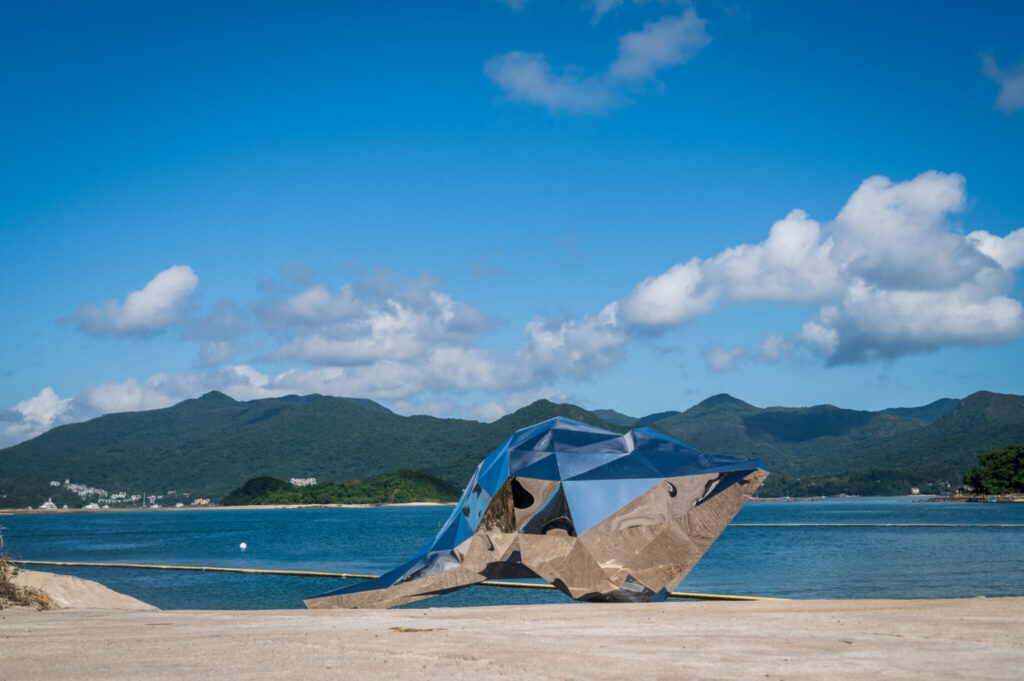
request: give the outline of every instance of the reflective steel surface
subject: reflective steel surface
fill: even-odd
[[[594,601],[662,601],[680,582],[769,473],[760,460],[702,453],[646,427],[620,434],[559,417],[517,431],[477,467],[458,505],[431,543],[409,561],[380,577],[305,600],[307,607],[387,608],[435,596],[484,580],[496,578],[541,577],[574,599]]]

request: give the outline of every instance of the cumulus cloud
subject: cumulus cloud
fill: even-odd
[[[821,305],[816,314],[792,337],[770,335],[759,349],[713,349],[705,353],[712,369],[727,370],[740,358],[758,356],[774,362],[791,353],[797,343],[809,348],[831,364],[860,362],[930,350],[951,345],[970,346],[996,344],[1024,336],[1024,308],[1011,296],[1017,271],[1024,263],[1024,228],[1001,237],[982,230],[963,235],[950,217],[966,207],[965,179],[958,174],[929,171],[901,183],[877,175],[864,180],[831,222],[822,226],[798,209],[773,225],[766,241],[729,248],[706,260],[695,258],[642,281],[621,303],[621,317],[633,328],[655,333],[710,312],[721,299]]]
[[[629,33],[620,38],[617,57],[605,73],[586,75],[577,67],[552,68],[545,55],[515,51],[489,59],[483,68],[486,76],[502,89],[510,100],[537,105],[557,113],[602,113],[629,100],[624,93],[652,80],[660,70],[684,63],[711,41],[705,30],[706,23],[690,6],[679,15],[666,16],[656,21],[645,23],[642,30]],[[609,10],[615,3],[598,2],[595,11],[606,6]]]
[[[363,308],[351,285],[342,286],[333,296],[323,285],[316,284],[285,300],[278,302],[257,304],[254,308],[255,315],[266,325],[273,328],[285,328],[299,326],[318,326],[322,324],[347,320],[358,315]]]
[[[128,294],[123,303],[113,298],[98,304],[92,303],[83,304],[74,314],[62,321],[73,323],[83,332],[97,336],[117,335],[122,336],[134,335],[139,336],[151,335],[183,320],[187,302],[198,284],[198,277],[189,265],[175,265],[159,273],[141,289]]]
[[[616,363],[628,338],[616,315],[617,303],[612,303],[596,315],[558,320],[534,319],[525,327],[520,351],[503,355],[473,346],[478,334],[493,322],[473,307],[433,288],[434,280],[423,277],[398,290],[379,281],[369,290],[359,292],[342,288],[335,296],[323,289],[302,292],[275,305],[269,304],[261,311],[270,331],[284,338],[272,358],[293,358],[315,365],[268,373],[242,363],[193,374],[157,373],[141,381],[135,377],[88,386],[77,397],[59,403],[80,418],[106,413],[163,408],[214,389],[243,400],[311,393],[366,397],[394,404],[404,409],[419,409],[437,413],[491,419],[540,397],[565,398],[547,381],[566,376],[583,377]],[[29,438],[54,422],[36,417],[31,428],[23,425],[33,412],[26,401],[0,419],[8,441]],[[215,367],[231,357],[235,349],[231,340],[207,340],[202,349],[205,364]],[[483,395],[475,406],[462,406],[450,396]],[[313,310],[325,313],[318,326]],[[39,399],[56,397],[44,392]]]
[[[517,355],[518,365],[517,369],[521,375],[533,377],[550,377],[560,375],[583,377],[614,364],[622,356],[623,348],[628,338],[625,328],[618,321],[618,303],[610,303],[596,315],[583,318],[557,321],[535,318],[528,323],[524,332],[524,343]]]
[[[744,346],[738,346],[731,348],[715,347],[705,348],[703,352],[709,369],[717,372],[721,372],[733,370],[740,361],[747,357],[748,351]]]
[[[967,238],[977,250],[995,261],[1006,270],[1012,270],[1019,269],[1024,263],[1024,227],[1010,233],[1003,238],[983,230],[975,231],[968,234]]]
[[[306,364],[270,374],[245,364],[223,365],[234,356],[236,336],[246,328],[241,310],[227,302],[186,326],[184,335],[204,340],[202,353],[211,369],[199,374],[156,374],[142,381],[133,378],[91,386],[69,401],[48,389],[0,414],[0,437],[11,443],[58,424],[94,414],[164,407],[216,388],[241,400],[312,393],[368,397],[407,408],[491,418],[534,398],[558,396],[557,380],[585,378],[621,362],[632,337],[660,332],[712,311],[721,302],[770,302],[810,307],[802,327],[789,335],[767,334],[759,347],[723,346],[703,350],[710,370],[727,371],[751,360],[780,361],[796,352],[809,350],[831,365],[886,359],[953,345],[973,347],[1024,338],[1024,308],[1014,295],[1017,271],[1024,265],[1024,227],[1003,236],[978,229],[964,235],[952,217],[967,205],[965,182],[960,175],[931,171],[898,183],[883,177],[869,177],[855,190],[832,221],[820,223],[796,209],[772,225],[763,241],[730,247],[706,259],[692,258],[642,280],[629,294],[592,315],[557,319],[537,317],[526,323],[518,351],[499,353],[478,347],[480,336],[494,321],[470,303],[455,300],[428,274],[405,284],[378,272],[361,281],[332,290],[316,283],[292,296],[254,306],[255,318],[278,344],[270,357]],[[118,309],[135,310],[139,303],[130,295]],[[482,396],[476,406],[465,407],[467,394]]]
[[[927,289],[945,289],[958,284],[991,263],[963,235],[951,230],[947,222],[948,214],[962,210],[966,202],[965,179],[959,174],[928,171],[910,181],[894,183],[885,177],[877,176],[866,179],[847,201],[832,225],[835,261],[843,266],[848,274],[886,288]]]
[[[764,339],[758,349],[759,355],[764,359],[770,362],[777,362],[789,355],[794,349],[793,341],[781,335],[773,334],[768,334]]]
[[[853,363],[882,358],[892,358],[914,352],[951,345],[968,346],[990,345],[1024,336],[1024,309],[1018,301],[998,292],[1004,287],[987,282],[968,282],[950,290],[887,290],[858,281],[852,285],[840,303],[823,307],[815,321],[804,326],[803,337],[832,364]]]
[[[408,361],[423,357],[436,347],[460,347],[468,345],[482,332],[492,327],[494,321],[471,304],[454,300],[450,295],[433,289],[436,282],[428,279],[417,279],[400,292],[389,292],[386,287],[376,286],[372,295],[360,295],[353,286],[343,286],[333,296],[322,286],[316,285],[282,302],[257,306],[256,314],[271,328],[291,336],[271,355],[274,360],[296,360],[325,365],[352,365],[384,360]]]
[[[45,387],[36,396],[17,403],[12,409],[0,411],[0,447],[5,447],[35,436],[57,425],[68,422],[73,417],[72,398],[62,398],[50,387]]]
[[[995,102],[995,107],[1007,113],[1024,109],[1024,62],[1011,70],[1000,69],[990,54],[983,57],[982,70],[985,75],[1001,87]]]
[[[727,291],[733,299],[743,302],[758,300],[786,302],[814,302],[827,299],[842,290],[843,282],[840,272],[831,258],[832,240],[824,236],[820,225],[801,210],[793,210],[785,218],[774,223],[766,240],[757,244],[744,244],[727,249],[706,263],[702,269],[715,289]]]
[[[630,295],[621,301],[621,309],[624,320],[636,326],[657,329],[672,326],[709,312],[714,306],[719,291],[706,284],[703,267],[700,259],[694,258],[683,264],[676,264],[663,274],[649,277],[638,284]]]

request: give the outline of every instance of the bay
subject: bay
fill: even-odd
[[[784,527],[783,523],[919,523],[975,525],[1024,524],[1024,504],[924,503],[915,498],[848,498],[788,503],[748,503],[679,587],[681,591],[801,598],[940,598],[1024,595],[1024,528],[992,527]],[[228,510],[148,511],[105,513],[0,516],[11,557],[32,560],[196,565],[379,574],[408,558],[428,542],[451,511],[451,507],[385,507]],[[88,578],[166,609],[251,609],[302,608],[302,600],[352,582],[336,579],[98,568],[36,568]],[[427,607],[562,602],[573,602],[558,592],[471,587],[408,607]],[[743,527],[748,524],[776,524],[771,527]]]

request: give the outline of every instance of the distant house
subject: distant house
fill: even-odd
[[[192,501],[192,505],[201,506],[205,506],[210,504],[211,502],[209,498],[197,498]]]
[[[297,478],[292,477],[289,481],[293,486],[302,487],[308,486],[312,486],[317,484],[317,477]]]
[[[916,495],[920,494],[920,489],[917,487],[912,487],[910,491],[911,495]]]

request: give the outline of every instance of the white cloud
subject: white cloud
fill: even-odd
[[[254,305],[254,314],[265,324],[272,327],[317,326],[327,323],[347,320],[356,316],[362,311],[363,305],[356,296],[354,289],[351,285],[342,286],[334,296],[322,285],[316,284],[281,302]]]
[[[17,403],[12,409],[0,413],[0,447],[5,447],[35,436],[55,426],[65,422],[72,412],[72,398],[62,398],[50,387],[45,387],[36,396]]]
[[[1019,269],[1024,263],[1024,227],[1014,231],[1004,237],[1000,237],[981,230],[972,232],[967,235],[967,239],[973,243],[977,250],[994,260],[1003,268],[1009,270]]]
[[[612,366],[622,356],[622,349],[628,338],[618,319],[618,303],[610,303],[599,314],[578,320],[570,319],[557,322],[536,318],[527,324],[524,334],[524,343],[517,355],[519,373],[532,378],[565,375],[583,377],[597,370]]]
[[[697,257],[684,264],[676,264],[663,274],[649,277],[638,284],[630,295],[621,301],[622,318],[633,325],[657,329],[679,324],[697,316],[705,314],[713,308],[718,294],[717,290],[706,285],[701,262]]]
[[[525,6],[529,0],[496,0],[499,2],[507,6],[514,11],[518,11],[522,10]]]
[[[1000,69],[990,55],[986,55],[983,59],[982,70],[985,75],[1001,86],[996,99],[995,106],[1006,113],[1010,113],[1024,109],[1024,63],[1011,70]]]
[[[159,273],[143,288],[128,294],[123,303],[111,299],[99,304],[89,303],[84,304],[66,320],[77,325],[80,330],[92,335],[149,335],[183,320],[187,301],[198,284],[198,278],[190,266],[184,265],[175,265]]]
[[[705,348],[703,352],[709,368],[713,371],[720,372],[733,370],[739,362],[747,357],[748,353],[747,349],[742,346],[737,346],[733,348],[711,347]]]
[[[603,113],[615,105],[620,98],[601,77],[593,76],[583,77],[576,68],[564,68],[556,75],[544,55],[515,51],[491,58],[485,63],[484,72],[496,84],[503,89],[510,100],[542,106],[553,112],[586,113]]]
[[[755,245],[745,244],[727,249],[705,264],[703,270],[718,287],[728,291],[733,299],[743,302],[758,300],[793,302],[813,302],[829,298],[842,290],[843,282],[836,264],[831,259],[832,240],[824,237],[820,225],[801,210],[793,210],[783,220],[777,221],[771,228],[767,240]]]
[[[809,321],[804,323],[800,332],[795,336],[795,340],[806,344],[822,357],[828,358],[835,355],[839,342],[839,335],[838,331],[815,321]],[[834,307],[825,307],[821,313],[828,318],[835,318]]]
[[[998,293],[999,288],[987,282],[969,282],[945,291],[887,290],[859,282],[849,288],[841,303],[823,307],[816,320],[805,325],[801,338],[810,342],[832,364],[861,362],[875,359],[896,357],[906,354],[951,345],[968,346],[991,345],[1024,336],[1024,309],[1018,301]]]
[[[955,286],[991,263],[963,235],[952,231],[947,223],[948,213],[961,211],[966,203],[965,181],[962,175],[927,171],[908,181],[894,183],[885,177],[877,176],[866,179],[845,204],[831,227],[834,237],[833,259],[849,274],[885,288],[940,289]]]
[[[620,38],[618,56],[609,69],[609,79],[616,81],[643,81],[653,78],[658,70],[684,63],[710,42],[710,38],[706,32],[706,21],[698,17],[694,9],[690,6],[679,16],[663,17],[657,21],[645,23],[642,30],[626,34]]]
[[[657,332],[710,312],[723,295],[738,302],[765,301],[794,304],[821,303],[818,313],[794,337],[770,336],[757,354],[772,362],[790,353],[795,342],[808,347],[831,363],[846,363],[893,357],[952,345],[971,346],[1001,343],[1024,335],[1021,304],[1011,297],[1015,271],[1024,264],[1024,228],[1002,237],[979,230],[964,236],[949,217],[966,206],[965,180],[958,174],[929,171],[901,183],[879,176],[866,179],[847,201],[834,220],[823,227],[798,209],[773,225],[765,242],[729,248],[707,260],[692,259],[642,281],[621,303],[622,319],[634,328]],[[706,355],[712,367],[730,368],[741,356],[754,356],[755,352],[715,349]]]
[[[633,334],[659,332],[712,311],[721,299],[818,306],[794,335],[767,335],[759,347],[717,347],[704,350],[710,369],[726,371],[747,360],[779,361],[803,346],[832,364],[863,362],[945,347],[991,345],[1024,337],[1024,306],[1013,296],[1017,270],[1024,265],[1024,228],[1001,237],[979,229],[964,236],[950,217],[967,204],[963,177],[930,171],[902,183],[875,176],[864,181],[831,222],[820,224],[798,209],[772,225],[764,241],[730,247],[705,260],[696,257],[640,282],[628,296],[589,316],[560,319],[534,318],[525,325],[519,351],[503,354],[477,347],[480,336],[494,321],[471,304],[452,299],[429,274],[399,285],[387,273],[373,273],[367,280],[332,292],[317,283],[289,298],[255,307],[256,318],[279,344],[272,358],[299,360],[316,366],[267,373],[241,363],[198,374],[156,374],[140,382],[135,378],[91,386],[69,401],[48,389],[0,414],[0,441],[12,443],[58,424],[102,413],[164,407],[216,388],[241,400],[311,393],[366,397],[396,404],[491,418],[514,403],[557,394],[552,384],[567,377],[582,379],[619,363]],[[193,320],[184,335],[206,341],[201,353],[207,365],[218,366],[234,357],[236,337],[247,330],[237,306],[224,302],[206,318]],[[165,292],[195,288],[169,286],[162,273],[143,290],[130,295],[108,318],[140,319],[146,301],[182,298]],[[476,406],[463,406],[469,394],[483,394]]]
[[[777,362],[790,354],[794,348],[793,342],[783,336],[774,334],[768,334],[764,339],[758,350],[761,357],[770,362]]]
[[[406,361],[422,357],[435,348],[450,346],[460,347],[470,344],[478,334],[492,326],[494,322],[472,305],[454,300],[447,294],[414,285],[405,291],[382,300],[358,297],[351,286],[342,287],[333,298],[322,286],[315,286],[282,303],[264,307],[256,313],[277,330],[297,334],[279,346],[272,356],[275,360],[299,360],[315,364],[334,365],[364,364],[380,360]]]
[[[668,16],[645,24],[642,30],[626,34],[620,38],[618,56],[605,73],[586,75],[577,67],[567,67],[554,71],[544,54],[515,51],[486,60],[484,71],[488,78],[505,91],[510,100],[542,106],[555,113],[602,113],[628,101],[623,90],[632,89],[654,78],[659,70],[685,63],[711,40],[705,30],[705,23],[690,6],[679,16]],[[595,11],[606,6],[610,9],[614,5],[599,1],[595,6]]]

